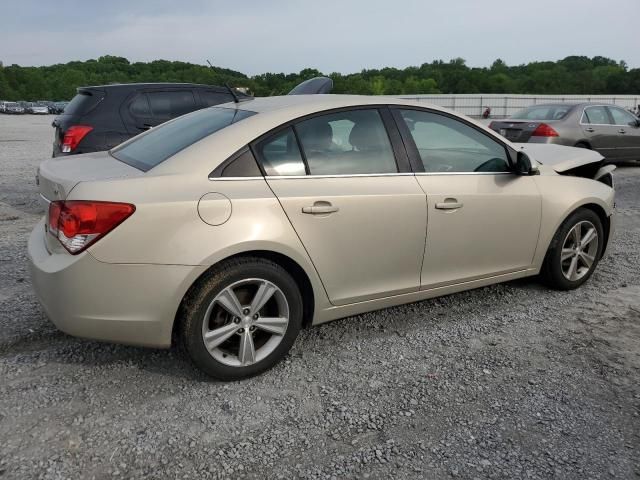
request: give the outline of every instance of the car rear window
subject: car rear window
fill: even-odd
[[[510,117],[514,119],[535,120],[560,120],[566,116],[573,106],[571,105],[540,105],[526,108],[516,113]]]
[[[256,114],[256,112],[229,108],[212,107],[193,112],[156,127],[124,144],[111,150],[111,155],[122,162],[146,172],[177,153],[207,136],[216,132],[232,124]]]
[[[96,90],[81,90],[67,105],[64,109],[64,114],[75,115],[83,115],[87,113],[97,105],[105,96],[104,92]]]

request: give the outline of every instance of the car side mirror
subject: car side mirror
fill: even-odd
[[[537,167],[533,165],[530,159],[526,153],[522,151],[518,151],[514,168],[515,173],[519,175],[534,175],[538,173]]]

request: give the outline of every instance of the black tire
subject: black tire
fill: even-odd
[[[591,148],[588,143],[583,142],[579,142],[575,144],[575,147],[578,148],[591,149]]]
[[[271,368],[285,356],[294,344],[302,325],[303,303],[299,288],[289,273],[277,264],[269,260],[255,257],[243,257],[224,262],[211,270],[192,287],[182,303],[178,318],[178,340],[196,367],[212,377],[224,381],[237,380],[257,375]],[[268,356],[250,365],[242,366],[232,366],[219,362],[208,351],[203,339],[202,329],[207,309],[217,295],[223,290],[236,282],[252,278],[264,279],[276,285],[284,295],[288,304],[289,320],[286,331],[277,347]]]
[[[554,236],[549,246],[541,271],[541,278],[546,285],[552,288],[560,290],[569,290],[577,288],[588,280],[593,273],[600,259],[605,239],[602,223],[598,215],[590,209],[584,208],[579,208],[570,215],[561,225]],[[594,261],[586,274],[580,278],[572,281],[565,276],[562,270],[562,263],[561,259],[563,244],[569,233],[574,226],[583,221],[589,221],[595,228],[598,236],[597,239],[598,243]]]

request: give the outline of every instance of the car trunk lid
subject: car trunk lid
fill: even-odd
[[[513,142],[520,143],[527,143],[535,131],[543,123],[552,126],[554,122],[553,120],[536,121],[513,119],[507,119],[501,120],[492,121],[489,127],[504,137]]]
[[[107,152],[97,152],[86,154],[48,159],[41,164],[38,173],[39,188],[42,196],[49,201],[66,199],[70,192],[79,182],[87,181],[105,180],[143,175],[143,172],[116,159]]]

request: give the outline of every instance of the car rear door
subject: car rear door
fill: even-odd
[[[343,109],[319,114],[287,126],[255,144],[254,148],[269,185],[277,197],[315,266],[332,303],[340,305],[417,291],[423,257],[426,228],[426,197],[411,172],[397,132],[389,113],[386,108]],[[390,135],[397,140],[393,144]]]
[[[128,97],[122,107],[121,112],[127,126],[127,130],[131,135],[135,135],[182,115],[201,108],[201,104],[197,101],[192,89],[184,88],[182,89],[149,89],[141,90]]]
[[[640,160],[640,129],[638,118],[622,108],[613,106],[607,106],[613,120],[614,126],[617,130],[616,158],[619,160]]]
[[[416,177],[427,196],[428,210],[428,222],[424,261],[421,274],[421,287],[427,289],[525,270],[531,267],[536,248],[541,219],[541,198],[533,177],[517,175],[511,172],[507,150],[504,144],[475,126],[462,121],[458,118],[434,111],[396,107],[393,111],[416,172]]]
[[[159,91],[154,90],[147,93],[149,104],[153,117],[154,126],[201,108],[196,100],[193,89],[175,89]]]
[[[619,128],[615,127],[606,106],[599,105],[585,107],[580,120],[580,126],[585,137],[590,143],[592,148],[597,151],[609,160],[616,160],[619,153],[616,150],[619,140],[620,135],[618,132]]]

